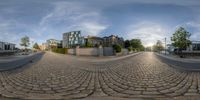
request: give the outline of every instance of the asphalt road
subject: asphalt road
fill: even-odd
[[[2,57],[0,59],[0,71],[11,70],[21,67],[27,64],[32,62],[34,60],[41,60],[39,59],[43,56],[44,52],[37,52],[39,53],[34,53],[29,55],[17,57],[12,56],[14,57],[6,57],[8,58]]]
[[[185,62],[184,60],[182,61],[177,60],[169,59],[165,57],[157,55],[156,57],[162,62],[167,64],[171,66],[176,68],[185,70],[190,71],[200,71],[200,61],[198,62],[188,62],[190,61]]]

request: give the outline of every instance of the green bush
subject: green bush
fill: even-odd
[[[53,48],[52,51],[56,53],[65,54],[67,54],[68,53],[68,49],[66,48]]]
[[[122,47],[119,45],[113,45],[113,48],[116,52],[117,53],[121,52]]]
[[[128,47],[128,50],[129,52],[132,51],[132,47]]]

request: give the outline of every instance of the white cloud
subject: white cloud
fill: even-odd
[[[65,28],[61,30],[63,32],[68,31],[81,30],[84,36],[85,35],[99,35],[99,33],[100,33],[108,27],[107,23],[106,23],[104,18],[103,18],[98,10],[91,9],[91,8],[81,3],[77,2],[57,2],[52,4],[55,8],[45,16],[42,19],[40,23],[40,25],[41,27],[46,27],[46,28],[43,32],[47,30],[48,28],[52,28],[51,27],[49,24],[49,23],[53,24],[58,23],[65,23]],[[43,29],[45,28],[42,28]]]
[[[94,22],[83,22],[82,24],[81,22],[80,28],[83,32],[84,34],[82,35],[86,35],[97,36],[101,31],[106,29],[107,27],[108,26],[104,25]]]
[[[189,21],[191,22],[188,22],[187,21],[186,26],[193,27],[199,29],[200,29],[200,23],[199,22]]]
[[[194,31],[190,34],[192,34],[190,38],[192,41],[199,41],[200,39],[199,40],[200,34],[200,22],[198,21],[191,21],[189,22],[188,22],[184,25],[188,28],[192,28],[193,30]]]
[[[134,38],[138,38],[142,40],[143,44],[143,45],[148,46],[155,44],[157,40],[160,40],[164,42],[164,38],[166,37],[170,37],[168,36],[169,30],[168,32],[167,28],[164,27],[159,24],[151,22],[143,21],[145,22],[142,22],[132,25],[129,26],[127,30],[128,30],[127,38],[130,39]]]

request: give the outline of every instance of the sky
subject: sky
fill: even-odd
[[[19,47],[21,37],[25,36],[29,36],[32,44],[36,42],[40,44],[51,38],[62,40],[62,34],[66,32],[72,31],[81,30],[83,36],[100,36],[100,37],[112,35],[117,35],[124,38],[125,40],[128,39],[138,38],[142,40],[143,45],[148,46],[154,45],[158,39],[164,42],[164,38],[167,37],[167,43],[170,43],[170,38],[175,31],[179,27],[183,27],[193,35],[190,38],[191,40],[196,41],[200,40],[200,0],[0,0],[0,41],[15,43]]]

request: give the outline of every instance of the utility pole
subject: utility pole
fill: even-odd
[[[165,38],[165,56],[166,54],[166,36]]]

